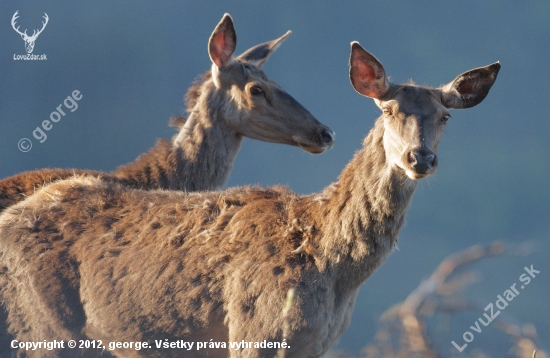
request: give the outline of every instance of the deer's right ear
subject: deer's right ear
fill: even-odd
[[[218,68],[222,69],[231,63],[231,58],[236,46],[236,33],[234,27],[233,21],[230,15],[226,13],[218,24],[210,37],[208,47],[210,59]]]
[[[365,96],[376,99],[381,99],[390,87],[390,83],[380,62],[372,55],[363,49],[359,43],[355,41],[351,43],[350,68],[350,76],[351,84],[357,92]]]
[[[475,106],[484,100],[496,79],[501,66],[499,62],[497,62],[487,66],[474,69],[466,72],[458,76],[451,82],[441,88],[443,95],[444,105],[448,108],[469,108]]]
[[[266,63],[271,54],[275,52],[282,43],[291,33],[290,29],[281,37],[276,39],[253,47],[249,49],[241,55],[237,57],[237,59],[254,65],[260,67]]]

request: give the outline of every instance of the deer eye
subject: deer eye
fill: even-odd
[[[449,114],[445,114],[441,119],[442,122],[445,123],[451,118],[451,115]]]
[[[250,87],[250,93],[253,95],[262,95],[264,92],[262,88],[258,85],[255,85]]]
[[[393,114],[393,113],[391,109],[392,108],[386,107],[385,106],[382,110],[384,114],[384,115],[389,116]]]

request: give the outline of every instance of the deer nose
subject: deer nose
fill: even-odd
[[[327,146],[332,146],[334,141],[335,133],[327,127],[326,127],[322,129],[320,135],[321,141]]]
[[[417,148],[410,151],[408,155],[408,161],[412,168],[418,173],[427,173],[435,167],[437,163],[437,156],[431,151],[425,148]]]

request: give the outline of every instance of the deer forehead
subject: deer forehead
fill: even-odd
[[[254,65],[245,63],[241,64],[244,75],[248,78],[255,78],[264,81],[269,81],[269,79],[262,69]]]
[[[244,68],[245,76],[244,83],[244,90],[248,90],[250,86],[259,85],[262,89],[264,91],[270,95],[274,95],[274,92],[284,92],[281,86],[273,80],[268,77],[261,69],[255,66],[251,65],[245,65]]]
[[[214,64],[212,67],[214,77],[218,79],[219,86],[224,87],[229,87],[236,86],[244,91],[246,84],[253,82],[274,84],[261,69],[253,65],[239,62],[240,61],[234,61],[233,63],[222,70],[219,70]]]
[[[393,88],[387,96],[381,100],[376,100],[376,104],[382,109],[386,107],[390,107],[395,115],[406,116],[404,117],[414,116],[420,119],[426,119],[434,117],[439,117],[449,112],[442,102],[440,90],[436,89],[411,85],[400,85]]]

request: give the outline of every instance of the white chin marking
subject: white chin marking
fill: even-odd
[[[406,170],[406,174],[410,179],[415,180],[419,180],[425,178],[431,174],[420,174],[410,170]]]
[[[406,170],[406,174],[410,179],[415,180],[417,179],[416,175],[417,174],[409,170]]]

